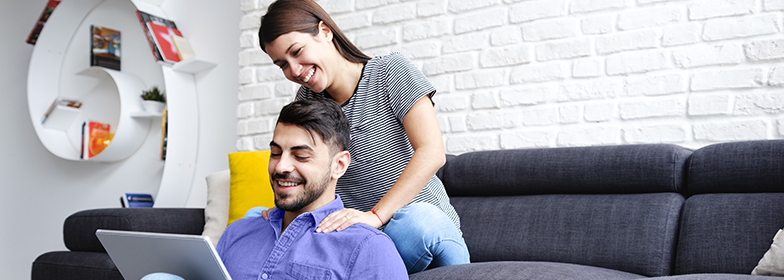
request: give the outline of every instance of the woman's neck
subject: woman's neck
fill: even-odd
[[[343,63],[339,63],[343,67],[340,67],[338,74],[335,78],[331,87],[326,90],[329,95],[339,104],[343,104],[352,97],[354,93],[362,73],[364,64],[360,63],[351,62],[347,60],[343,60]]]

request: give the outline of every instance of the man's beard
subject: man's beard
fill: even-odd
[[[283,179],[305,181],[303,185],[302,189],[293,200],[287,202],[283,201],[290,195],[288,194],[276,193],[275,198],[275,203],[276,207],[282,210],[292,212],[298,211],[312,203],[323,194],[329,184],[330,178],[330,173],[328,169],[322,177],[322,180],[317,182],[312,182],[306,181],[303,178],[291,176],[291,173],[286,173],[282,174],[278,173],[273,174],[273,180]]]

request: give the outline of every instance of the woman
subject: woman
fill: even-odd
[[[433,267],[469,263],[469,254],[459,228],[459,218],[450,203],[442,183],[434,174],[445,162],[443,143],[431,99],[436,90],[419,70],[406,58],[396,53],[371,59],[350,42],[325,11],[312,0],[280,0],[271,4],[262,19],[259,32],[260,46],[283,72],[287,79],[301,85],[296,98],[301,99],[324,97],[331,98],[338,102],[351,123],[351,143],[349,150],[352,156],[352,163],[346,173],[338,182],[337,191],[347,208],[331,214],[321,222],[317,230],[323,232],[340,231],[358,222],[383,230],[394,242],[410,273]]]

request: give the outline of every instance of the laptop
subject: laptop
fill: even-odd
[[[150,273],[163,272],[177,275],[188,280],[232,280],[210,240],[208,236],[124,231],[97,229],[96,234],[123,277],[127,280],[138,280]]]

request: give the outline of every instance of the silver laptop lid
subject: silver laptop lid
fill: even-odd
[[[175,274],[187,280],[231,280],[231,279],[208,236],[122,231],[97,229],[96,235],[123,276],[126,280],[138,280],[150,273],[161,272]]]

